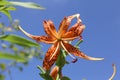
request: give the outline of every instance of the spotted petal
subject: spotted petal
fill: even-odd
[[[50,19],[49,21],[45,21],[43,22],[44,28],[45,31],[48,36],[55,38],[57,38],[58,35],[53,23]]]
[[[55,41],[55,39],[47,36],[35,36],[30,34],[25,31],[19,26],[19,29],[27,36],[37,41],[38,42],[42,42],[50,44],[50,43],[54,43]]]
[[[60,24],[59,28],[58,33],[61,37],[62,34],[63,36],[65,32],[66,33],[68,28],[70,24],[72,19],[76,17],[79,18],[80,15],[78,14],[74,14],[76,15],[69,16],[64,18]]]
[[[103,60],[103,58],[97,58],[91,57],[86,55],[80,51],[79,50],[79,49],[75,47],[68,43],[66,43],[62,41],[61,44],[65,51],[69,53],[74,54],[76,56],[89,60]]]
[[[71,28],[71,29],[62,36],[62,40],[74,40],[74,39],[79,37],[82,33],[85,27],[84,25],[78,25],[76,24],[75,26]]]
[[[52,44],[56,42],[56,39],[52,38],[48,36],[33,36],[32,39],[36,40],[38,42],[43,42],[48,44]]]
[[[45,56],[43,63],[43,67],[45,70],[49,70],[54,63],[57,59],[60,51],[60,48],[59,43],[56,42],[56,43],[49,48]]]

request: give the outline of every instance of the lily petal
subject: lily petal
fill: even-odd
[[[62,40],[74,40],[74,39],[79,37],[82,33],[85,27],[84,25],[79,26],[79,24],[78,26],[77,24],[73,27],[67,32],[62,36]]]
[[[43,42],[48,44],[52,44],[56,42],[56,39],[52,38],[48,36],[35,36],[32,38],[38,42]]]
[[[74,54],[76,56],[89,60],[103,60],[103,58],[97,58],[91,57],[86,55],[80,51],[79,50],[79,49],[75,47],[68,43],[66,43],[62,41],[61,44],[64,49],[66,52]]]
[[[33,35],[29,34],[29,33],[24,30],[23,30],[21,26],[18,26],[19,29],[27,36],[31,38],[35,35]]]
[[[62,34],[63,36],[65,32],[66,33],[68,28],[70,24],[72,19],[76,17],[77,17],[77,20],[79,18],[80,14],[74,14],[76,15],[69,16],[64,18],[60,24],[59,28],[58,33],[61,37]]]
[[[44,21],[43,23],[45,32],[47,32],[45,33],[51,37],[57,38],[58,35],[53,23],[50,19],[49,21]]]
[[[57,59],[60,51],[60,47],[58,42],[57,42],[49,48],[45,56],[43,63],[43,67],[45,70],[49,70],[54,63]]]
[[[38,42],[43,42],[49,44],[56,42],[55,41],[55,39],[47,36],[35,36],[30,34],[25,31],[19,26],[19,29],[27,36],[37,41]]]

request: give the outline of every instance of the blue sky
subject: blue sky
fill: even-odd
[[[37,3],[46,8],[46,10],[41,11],[37,10],[27,9],[21,7],[17,7],[18,11],[11,12],[14,19],[19,19],[20,21],[21,26],[28,32],[32,34],[39,35],[45,34],[43,28],[43,23],[42,25],[43,20],[52,20],[57,28],[58,28],[60,21],[64,18],[62,17],[72,15],[78,13],[81,15],[81,18],[86,27],[83,33],[83,37],[84,41],[80,46],[81,51],[90,56],[97,57],[101,57],[106,58],[102,61],[89,61],[79,58],[79,59],[76,63],[72,63],[68,65],[65,66],[63,70],[63,75],[69,76],[72,80],[83,80],[81,79],[85,78],[88,80],[109,80],[107,79],[111,76],[113,69],[111,64],[115,63],[117,68],[117,73],[114,79],[115,80],[119,80],[119,78],[120,72],[119,74],[120,68],[119,69],[120,63],[120,57],[119,59],[120,53],[120,34],[120,6],[120,1],[118,0],[20,0],[23,1],[32,1]],[[13,75],[13,80],[43,80],[38,76],[39,70],[35,67],[38,65],[42,65],[42,61],[37,61],[39,60],[32,59],[29,66],[25,68],[23,72],[19,72],[19,71],[15,69],[15,71],[13,68],[12,77]],[[49,48],[44,45],[43,43],[42,51],[47,52],[45,51]],[[21,31],[19,35],[26,37]],[[11,80],[8,77],[7,80]],[[8,20],[3,20],[6,21]]]

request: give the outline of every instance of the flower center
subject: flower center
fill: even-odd
[[[62,39],[61,38],[57,38],[57,41],[61,41]]]

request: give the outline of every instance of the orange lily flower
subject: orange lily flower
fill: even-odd
[[[45,21],[43,22],[44,28],[45,31],[47,35],[45,36],[38,36],[32,35],[28,33],[25,31],[20,27],[19,28],[24,34],[33,39],[37,41],[38,42],[43,42],[49,44],[53,44],[48,50],[46,53],[43,63],[43,67],[45,70],[49,70],[53,64],[54,64],[58,57],[60,53],[60,49],[63,48],[67,53],[72,54],[81,58],[83,58],[89,60],[101,60],[104,58],[97,58],[91,57],[86,55],[77,48],[70,44],[68,42],[80,37],[85,27],[86,26],[82,25],[81,21],[80,16],[81,15],[77,14],[71,16],[65,17],[64,18],[60,24],[58,31],[59,32],[57,32],[53,23],[51,20]],[[69,27],[71,22],[73,18],[77,18],[77,23],[75,23],[69,30],[68,27]]]

